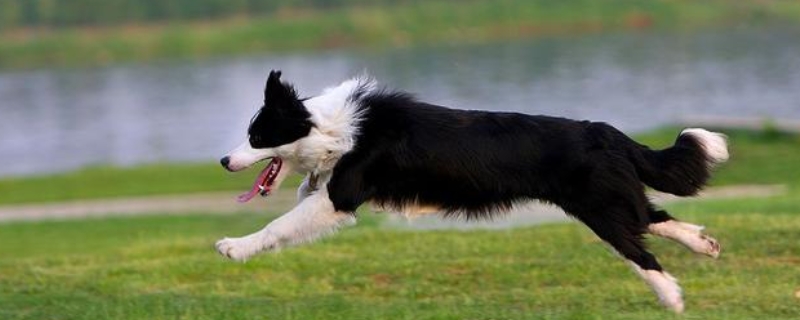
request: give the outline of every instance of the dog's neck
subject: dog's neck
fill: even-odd
[[[376,89],[377,85],[374,80],[366,76],[362,76],[344,82],[337,86],[323,90],[321,95],[306,100],[304,104],[311,115],[311,120],[314,126],[307,137],[297,141],[292,151],[292,157],[298,165],[298,170],[307,173],[313,173],[324,176],[327,172],[331,171],[340,158],[354,147],[363,111],[360,105],[361,99]]]

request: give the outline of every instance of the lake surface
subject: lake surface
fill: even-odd
[[[776,29],[742,29],[691,34],[659,33],[628,33],[546,38],[523,42],[450,46],[446,45],[386,50],[331,51],[322,53],[260,56],[187,62],[167,62],[82,69],[0,72],[0,176],[55,172],[93,165],[131,165],[150,162],[203,161],[216,159],[245,139],[245,127],[262,100],[263,84],[270,69],[283,69],[283,79],[295,83],[301,95],[314,95],[324,88],[365,71],[376,77],[382,84],[412,92],[425,101],[463,109],[506,110],[609,122],[627,132],[637,132],[677,122],[695,116],[727,116],[800,119],[800,30]]]

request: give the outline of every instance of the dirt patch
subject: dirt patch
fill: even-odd
[[[283,190],[264,199],[256,198],[245,204],[236,202],[237,192],[227,192],[202,193],[183,195],[173,195],[121,198],[97,200],[87,200],[42,204],[33,204],[6,206],[0,206],[0,221],[60,219],[106,216],[149,214],[210,213],[231,213],[275,211],[283,212],[294,206],[296,199],[293,191]]]
[[[256,198],[245,204],[236,203],[236,192],[223,192],[106,199],[100,200],[88,200],[41,204],[35,204],[0,206],[0,222],[7,221],[80,218],[87,217],[146,214],[222,213],[261,212],[286,212],[296,203],[295,193],[291,190],[281,190],[265,199]],[[507,215],[492,221],[469,222],[454,220],[443,220],[434,215],[408,220],[398,215],[389,215],[386,225],[392,227],[419,229],[472,229],[477,228],[490,229],[507,228],[515,226],[564,221],[569,218],[557,207],[536,202],[518,207]],[[786,193],[787,187],[782,185],[739,185],[735,186],[710,188],[700,194],[699,199],[717,199],[751,197],[768,197]],[[665,194],[656,193],[650,196],[658,203],[689,200]]]

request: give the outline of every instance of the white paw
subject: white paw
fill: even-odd
[[[702,251],[696,250],[696,252],[705,254],[715,259],[719,257],[721,250],[721,246],[717,240],[709,236],[701,234],[700,239],[703,243],[702,247],[700,247],[704,249]]]
[[[253,234],[244,237],[236,238],[225,238],[218,241],[215,246],[218,252],[222,255],[233,260],[240,261],[244,261],[256,254],[266,249],[273,249],[277,246],[275,241],[267,241],[273,237],[267,237],[257,234]]]
[[[669,221],[648,225],[648,231],[653,234],[669,238],[674,240],[682,244],[694,252],[706,255],[715,258],[719,257],[721,249],[719,242],[715,239],[702,233],[704,227],[688,223],[671,220]]]
[[[682,290],[678,284],[676,279],[666,272],[662,272],[667,281],[661,284],[662,287],[657,292],[659,297],[660,303],[669,309],[676,313],[682,313],[684,310],[684,304],[682,296]]]
[[[684,310],[684,303],[682,298],[681,289],[678,285],[676,279],[667,273],[653,270],[646,270],[644,273],[645,281],[648,282],[657,295],[660,303],[668,309],[676,313],[682,313]]]
[[[684,312],[685,307],[681,296],[680,295],[676,295],[659,301],[666,308],[674,312],[679,314]]]
[[[681,227],[690,235],[684,237],[684,244],[694,252],[707,255],[713,258],[718,258],[721,251],[721,246],[717,240],[709,236],[702,233],[704,227],[686,223],[681,223]]]

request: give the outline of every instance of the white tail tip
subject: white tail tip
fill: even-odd
[[[712,132],[701,128],[687,128],[682,131],[680,135],[690,135],[697,139],[697,140],[702,146],[712,166],[726,162],[729,158],[729,153],[727,143],[727,136],[721,133]]]

